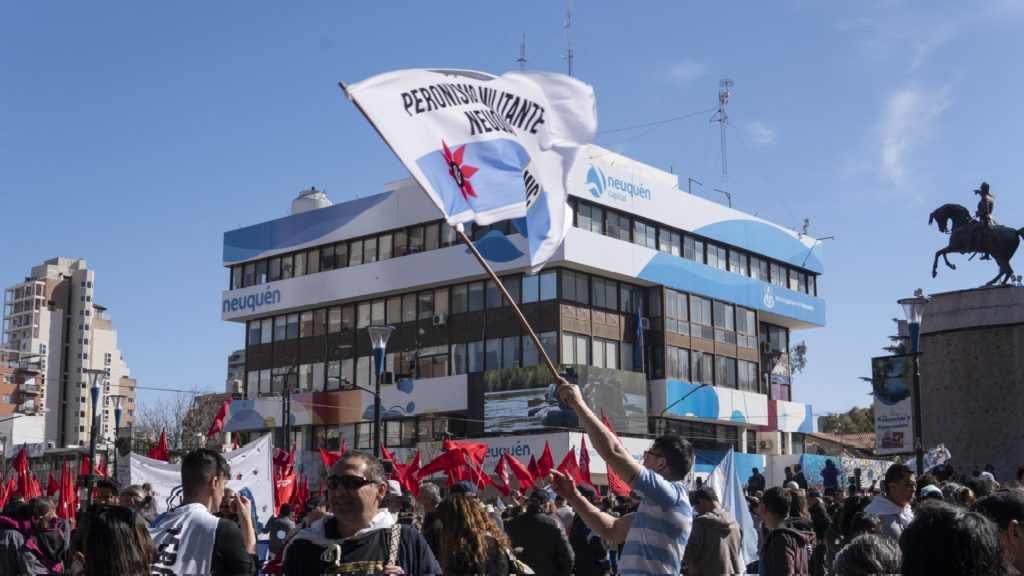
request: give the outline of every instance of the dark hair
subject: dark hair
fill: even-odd
[[[714,489],[706,485],[694,490],[690,494],[690,499],[691,505],[697,504],[696,502],[701,500],[709,502],[719,502],[719,499]]]
[[[181,472],[183,495],[187,497],[198,495],[199,491],[215,477],[226,480],[230,478],[230,466],[221,454],[211,450],[200,448],[189,453],[182,459]]]
[[[1018,482],[1024,482],[1024,464],[1023,464],[1018,467],[1016,475]]]
[[[762,497],[761,501],[765,508],[766,512],[786,518],[790,510],[792,500],[792,496],[789,490],[781,487],[772,487],[765,491]]]
[[[361,459],[366,463],[366,467],[364,475],[366,479],[380,484],[386,482],[386,477],[383,466],[380,460],[371,454],[365,452],[354,450],[350,450],[341,456],[338,461],[353,459]]]
[[[899,572],[902,554],[896,542],[889,538],[876,534],[863,534],[856,537],[836,554],[833,568],[835,576],[866,576],[880,574],[895,574]]]
[[[83,537],[84,546],[82,551],[86,559],[85,573],[87,576],[112,574],[148,574],[152,560],[156,558],[156,551],[144,520],[133,508],[121,506],[102,506],[96,510],[85,527]]]
[[[1019,523],[1024,523],[1024,491],[1016,490],[1000,490],[980,499],[973,504],[971,510],[984,514],[993,520],[1001,531],[1007,531],[1010,521],[1015,520]]]
[[[651,445],[664,455],[668,467],[672,472],[676,479],[681,479],[688,475],[693,467],[695,455],[693,446],[690,442],[680,436],[672,434],[668,434],[657,437]]]
[[[791,497],[790,506],[787,514],[791,517],[795,517],[810,518],[806,497],[802,491],[798,489],[789,489]]]
[[[971,489],[976,498],[982,498],[989,495],[993,492],[993,486],[991,482],[987,480],[984,480],[978,477],[971,477],[964,481],[963,485]]]
[[[43,518],[49,515],[53,511],[55,507],[52,500],[50,498],[43,496],[37,496],[28,501],[27,505],[30,514],[33,519]]]
[[[841,534],[846,541],[852,540],[855,535],[852,528],[852,524],[856,516],[864,510],[872,500],[864,495],[854,495],[845,499],[840,514],[839,529]]]
[[[996,524],[984,514],[972,512],[941,502],[929,501],[918,507],[915,518],[901,534],[899,542],[903,555],[901,573],[908,576],[931,576],[971,574],[982,574],[996,576],[1006,575],[1008,571]]]
[[[849,538],[853,539],[861,535],[870,534],[881,534],[881,521],[878,516],[861,511],[854,514],[849,523]]]
[[[105,478],[100,478],[95,481],[94,485],[97,490],[101,488],[108,489],[112,491],[114,495],[118,495],[119,491],[116,483],[112,480]]]
[[[3,509],[3,514],[15,520],[19,521],[28,519],[30,515],[30,510],[28,505],[22,497],[18,496],[19,497],[12,497],[5,505]]]
[[[279,516],[286,517],[291,515],[291,507],[289,503],[283,503],[280,507]]]
[[[884,492],[888,493],[888,486],[890,483],[894,483],[902,481],[910,475],[914,475],[914,471],[905,464],[895,463],[888,468],[884,476],[882,483],[882,488]]]

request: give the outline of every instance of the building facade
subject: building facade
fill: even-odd
[[[3,349],[23,359],[38,361],[41,374],[37,381],[38,395],[33,404],[22,403],[18,406],[45,415],[44,438],[33,440],[56,448],[83,446],[89,443],[92,411],[89,387],[93,382],[87,370],[103,370],[102,417],[101,432],[106,439],[114,440],[114,411],[117,396],[123,396],[122,426],[130,426],[135,412],[135,383],[118,347],[117,333],[105,308],[93,302],[95,274],[82,259],[53,258],[34,268],[24,281],[4,289]]]
[[[678,190],[678,177],[592,145],[585,180],[570,189],[573,221],[562,246],[539,274],[530,276],[526,242],[515,221],[471,228],[471,237],[524,313],[547,354],[583,386],[589,402],[608,413],[617,430],[629,436],[675,431],[691,439],[699,449],[763,455],[802,452],[802,434],[814,431],[811,407],[794,401],[788,358],[792,331],[825,325],[824,301],[818,294],[818,279],[823,270],[820,243],[782,227]],[[396,327],[387,346],[383,380],[384,437],[389,448],[412,449],[448,435],[493,437],[494,443],[531,444],[525,436],[558,432],[574,427],[565,414],[544,400],[547,377],[537,348],[495,286],[414,181],[389,184],[381,194],[304,212],[225,233],[223,262],[230,271],[228,289],[222,293],[222,319],[246,324],[244,398],[233,403],[226,430],[247,434],[274,431],[277,446],[286,444],[279,426],[287,417],[300,450],[337,449],[343,438],[349,447],[371,449],[374,369],[366,326],[386,323]]]

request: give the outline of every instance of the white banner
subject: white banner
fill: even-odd
[[[238,492],[247,490],[259,524],[265,525],[274,514],[272,466],[272,447],[271,436],[267,434],[260,438],[224,455],[230,467],[231,477],[226,486]],[[181,464],[163,462],[132,453],[130,457],[131,483],[139,485],[148,482],[153,488],[157,510],[160,513],[181,504]],[[262,526],[258,526],[257,535],[262,532]]]
[[[912,362],[910,356],[888,356],[872,358],[872,383],[874,399],[873,407],[876,435],[875,455],[905,454],[914,451],[913,424],[913,409],[911,392],[912,372]]]
[[[585,167],[576,162],[597,129],[596,108],[592,87],[562,74],[538,72],[510,72],[500,77],[475,71],[412,69],[381,74],[345,88],[348,93],[452,225],[474,221],[482,225],[510,219],[526,219],[515,224],[529,240],[532,265],[538,270],[563,241],[569,212],[566,203],[571,180],[583,184]]]

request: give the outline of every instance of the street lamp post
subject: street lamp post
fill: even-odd
[[[115,481],[120,489],[120,485],[118,473],[118,450],[119,432],[122,413],[123,401],[127,396],[119,394],[111,397],[115,399],[115,408],[114,412],[115,416],[114,445],[114,475]]]
[[[91,375],[93,379],[91,390],[92,416],[90,439],[89,465],[86,478],[87,482],[86,486],[87,490],[87,505],[91,505],[93,501],[93,486],[95,473],[96,449],[96,445],[98,433],[98,422],[97,418],[99,402],[101,392],[100,381],[102,376],[106,376],[106,371],[101,369],[84,369],[83,373]]]
[[[391,334],[396,327],[388,325],[371,325],[367,327],[374,353],[374,360],[376,376],[374,394],[374,410],[373,447],[375,456],[380,458],[381,426],[381,398],[380,385],[386,357],[386,347]]]
[[[924,462],[920,376],[919,360],[920,352],[920,336],[921,322],[925,305],[930,301],[921,295],[913,298],[902,299],[897,302],[903,307],[907,322],[911,346],[913,369],[912,398],[913,439],[916,462],[916,472],[919,478],[924,472]]]
[[[687,393],[675,401],[670,404],[664,409],[660,412],[659,417],[659,422],[662,423],[662,430],[664,430],[663,417],[665,413],[676,405],[680,403],[698,391],[711,385],[705,383],[701,383],[700,385]]]

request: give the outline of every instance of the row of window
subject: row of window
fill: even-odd
[[[235,289],[352,266],[389,259],[450,246],[458,242],[455,231],[443,221],[435,221],[353,239],[232,266],[230,274],[230,288]]]
[[[743,250],[729,247],[662,225],[656,225],[625,213],[574,198],[575,226],[579,228],[674,255],[710,266],[812,295],[817,295],[816,274],[760,257]]]
[[[707,339],[752,349],[757,348],[756,315],[755,311],[724,302],[666,288],[664,292],[664,309],[656,299],[651,299],[651,318],[658,319],[664,314],[663,329],[667,332]]]
[[[705,384],[751,392],[762,393],[757,363],[735,358],[700,351],[668,346],[666,350],[665,378],[681,380],[697,384]]]

